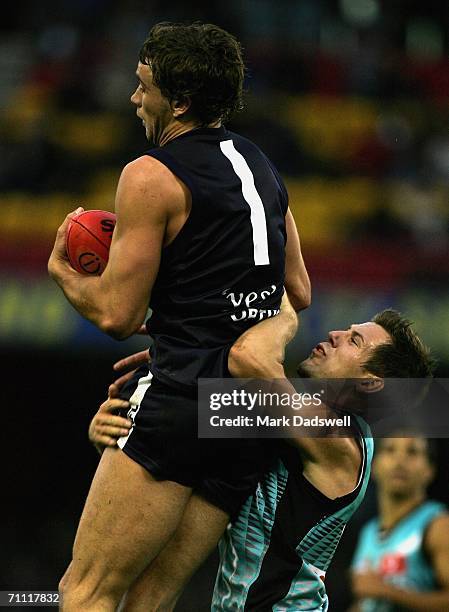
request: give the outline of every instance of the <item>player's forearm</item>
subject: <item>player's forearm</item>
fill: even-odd
[[[274,379],[285,378],[284,364],[275,358],[264,358],[264,356],[255,352],[246,352],[246,345],[240,346],[234,345],[230,352],[228,360],[228,369],[232,376],[236,378],[249,378]]]
[[[311,303],[311,285],[309,277],[305,267],[303,267],[300,273],[293,280],[286,277],[285,288],[292,307],[297,312],[305,309],[309,307]]]
[[[107,281],[103,276],[82,276],[68,267],[65,271],[52,276],[64,293],[67,299],[78,312],[104,332],[117,339],[123,339],[133,334],[141,324],[143,319],[138,321],[136,317],[127,316],[129,301],[126,295],[120,296]]]
[[[285,279],[284,284],[291,303],[297,313],[311,305],[311,286],[310,281],[301,250],[300,240],[294,219],[290,210],[288,210],[286,216],[286,229],[287,235],[285,267]]]
[[[285,347],[295,335],[298,327],[298,318],[286,297],[284,297],[280,312],[277,316],[264,320],[248,330],[238,339],[231,349],[228,362],[229,371],[234,377],[243,378],[283,378],[285,375],[283,366]]]
[[[83,276],[69,269],[62,274],[53,277],[62,290],[68,300],[81,316],[89,320],[104,332],[108,326],[108,318],[111,314],[108,305],[107,293],[104,290],[103,284],[101,276]]]
[[[418,612],[439,612],[442,610],[449,610],[449,590],[428,592],[419,592],[408,590],[404,590],[393,586],[387,585],[384,598],[404,608]]]
[[[297,293],[288,292],[288,295],[291,301],[292,305],[296,312],[299,312],[309,307],[311,302],[310,294],[305,290],[301,293],[295,292]]]

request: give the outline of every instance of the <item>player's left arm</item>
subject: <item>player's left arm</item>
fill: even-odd
[[[289,300],[293,307],[297,312],[310,306],[311,300],[311,284],[305,264],[302,253],[299,235],[297,229],[291,210],[288,208],[285,218],[287,240],[285,250],[285,287]]]
[[[149,156],[144,156],[125,166],[119,181],[116,198],[117,223],[114,232],[107,266],[101,276],[89,276],[81,275],[71,267],[66,255],[65,244],[66,234],[70,220],[70,214],[59,229],[53,251],[48,264],[49,273],[62,289],[67,298],[80,314],[98,326],[101,330],[119,339],[125,338],[136,332],[146,316],[152,287],[158,272],[162,248],[172,199],[181,196],[176,191],[176,185],[161,168],[161,164]]]
[[[445,593],[447,599],[445,600],[447,609],[449,609],[449,513],[444,513],[436,518],[430,525],[426,535],[425,546],[431,560],[437,581]]]
[[[117,441],[120,437],[128,435],[132,426],[132,422],[127,418],[120,416],[120,412],[128,410],[130,406],[129,402],[119,398],[119,386],[113,384],[109,386],[108,397],[101,405],[91,421],[88,432],[89,439],[101,455],[106,447],[113,447],[117,446]]]
[[[418,612],[439,612],[443,610],[449,610],[449,514],[445,514],[433,520],[426,535],[425,545],[440,589],[427,592],[420,592],[413,590],[408,590],[396,587],[384,581],[381,576],[373,572],[361,573],[354,573],[353,580],[353,589],[358,598],[367,598],[384,599],[404,608]]]

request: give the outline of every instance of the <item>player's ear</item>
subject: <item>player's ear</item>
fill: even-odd
[[[381,391],[384,387],[384,379],[376,377],[371,377],[373,378],[369,378],[361,379],[356,382],[356,391],[360,393],[375,393]]]
[[[191,106],[191,99],[187,96],[183,97],[178,100],[172,100],[171,105],[172,110],[174,118],[180,118],[188,112]]]

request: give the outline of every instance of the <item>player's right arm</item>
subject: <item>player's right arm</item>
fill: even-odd
[[[144,156],[133,161],[124,168],[118,184],[115,206],[117,221],[112,240],[108,264],[101,276],[88,276],[80,274],[71,267],[67,257],[65,243],[70,217],[69,215],[58,230],[54,247],[48,263],[49,273],[59,285],[74,308],[103,331],[119,339],[125,338],[136,332],[141,325],[146,315],[153,285],[158,273],[161,253],[167,234],[167,227],[176,210],[184,207],[186,195],[181,185],[161,163],[149,156]]]
[[[279,315],[264,320],[247,330],[236,342],[231,349],[228,360],[228,367],[232,377],[239,378],[272,379],[271,392],[275,392],[280,396],[287,394],[293,395],[297,392],[286,377],[283,364],[285,347],[295,334],[297,327],[297,316],[289,302],[284,296]],[[346,494],[355,487],[361,463],[361,455],[359,447],[355,439],[342,437],[306,437],[298,426],[295,436],[290,439],[302,454],[307,476],[326,496],[336,497]],[[308,409],[303,407],[303,416],[307,416]],[[310,415],[315,416],[315,407]],[[322,405],[324,412],[327,406]]]
[[[285,355],[285,348],[295,335],[298,328],[298,317],[286,294],[284,293],[279,314],[263,321],[252,327],[239,337],[231,348],[228,358],[228,368],[231,375],[236,378],[285,378],[283,363]]]

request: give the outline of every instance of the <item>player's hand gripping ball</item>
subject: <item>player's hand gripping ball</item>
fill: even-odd
[[[99,210],[87,210],[77,215],[71,219],[66,236],[66,248],[68,257],[71,264],[74,269],[83,274],[94,275],[101,275],[107,264],[112,236],[116,221],[116,215],[110,212]]]

